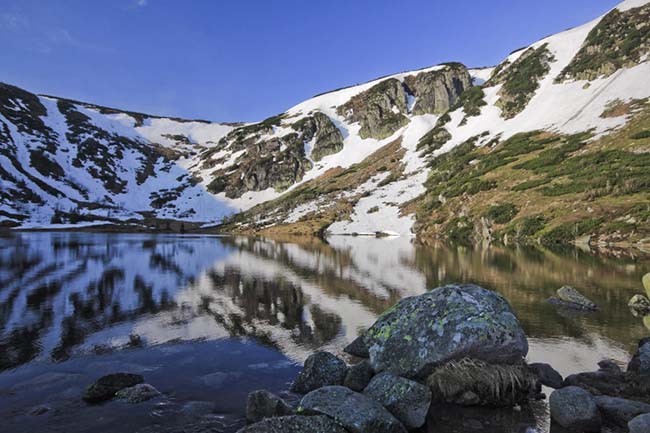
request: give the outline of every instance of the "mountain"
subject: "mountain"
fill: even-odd
[[[261,122],[250,124],[223,124],[156,117],[30,93],[8,85],[0,85],[0,139],[4,145],[0,151],[0,220],[5,226],[42,227],[85,224],[128,223],[133,227],[199,227],[220,232],[259,233],[275,236],[318,233],[418,235],[420,239],[451,238],[464,241],[517,241],[641,244],[650,242],[650,41],[650,5],[645,0],[629,0],[591,23],[554,35],[514,52],[494,68],[470,69],[457,62],[401,73],[319,95]]]

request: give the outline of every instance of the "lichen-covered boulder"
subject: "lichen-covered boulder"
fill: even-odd
[[[364,360],[361,362],[351,366],[348,369],[343,385],[357,392],[362,392],[373,378],[374,372],[368,360]]]
[[[368,397],[341,386],[331,386],[318,389],[307,394],[301,401],[298,413],[325,415],[334,419],[347,430],[351,433],[406,433],[405,427],[386,409],[379,403]]]
[[[374,377],[364,391],[364,395],[368,396],[379,403],[383,406],[409,429],[413,429],[421,427],[425,423],[427,414],[431,403],[431,392],[428,387],[417,382],[396,376],[390,373],[383,373]]]
[[[513,311],[505,299],[497,293],[474,285],[447,285],[422,295],[404,299],[383,314],[366,333],[364,339],[369,351],[370,362],[376,372],[387,371],[406,378],[424,378],[433,371],[436,366],[453,359],[472,358],[489,362],[510,364],[520,362],[528,351],[527,339]]]
[[[240,429],[237,433],[348,433],[344,428],[339,425],[333,420],[326,416],[284,416],[286,417],[270,418]]]
[[[629,300],[628,306],[632,311],[635,316],[639,316],[643,317],[650,314],[650,301],[645,295],[636,294]]]
[[[248,395],[246,409],[246,419],[248,423],[253,423],[258,422],[266,418],[291,415],[294,413],[293,409],[281,398],[265,390],[258,390],[252,392]]]
[[[554,391],[549,398],[550,412],[552,420],[567,429],[582,432],[600,432],[602,424],[601,416],[598,407],[594,398],[589,392],[577,387],[567,387]]]
[[[96,403],[112,399],[117,392],[125,388],[131,387],[144,382],[144,377],[138,374],[124,373],[115,373],[101,377],[94,383],[87,388],[83,396],[83,400],[90,403]]]
[[[346,375],[347,370],[347,366],[344,361],[332,354],[327,352],[317,352],[309,356],[305,362],[303,370],[299,374],[292,387],[292,391],[303,394],[324,386],[337,385],[342,385]]]
[[[563,286],[562,288],[558,289],[556,293],[559,299],[567,303],[572,304],[581,309],[592,311],[594,311],[598,309],[597,305],[590,300],[575,289],[569,286]]]

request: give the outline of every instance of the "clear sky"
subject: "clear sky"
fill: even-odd
[[[222,121],[254,121],[276,114],[315,94],[397,72],[449,61],[460,61],[469,66],[494,65],[512,51],[548,35],[589,21],[616,5],[617,0],[481,0],[151,0],[0,0],[0,80],[35,92],[67,97],[119,108],[156,114]]]

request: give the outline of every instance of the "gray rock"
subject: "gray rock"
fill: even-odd
[[[606,421],[619,426],[624,427],[628,424],[627,423],[637,416],[648,413],[650,413],[650,405],[637,401],[605,396],[596,396],[595,398],[597,405]]]
[[[341,132],[331,120],[328,116],[320,112],[316,112],[311,116],[305,117],[292,126],[295,129],[303,132],[303,141],[308,142],[314,140],[314,144],[311,153],[311,157],[314,161],[318,161],[324,157],[338,152],[343,149],[343,144],[344,138]]]
[[[563,379],[559,372],[556,371],[553,367],[548,364],[542,363],[534,363],[529,365],[529,367],[533,373],[537,376],[541,384],[552,388],[557,389],[561,388],[563,383]]]
[[[650,432],[650,414],[644,414],[637,417],[630,421],[627,426],[630,433],[646,433]]]
[[[464,90],[469,89],[472,85],[470,75],[464,66],[460,64],[450,64],[445,69],[423,72],[405,77],[404,83],[407,88],[408,93],[416,97],[416,101],[412,109],[412,114],[418,115],[425,114],[441,114],[446,112],[457,102]]]
[[[574,304],[581,309],[594,311],[598,309],[595,303],[594,303],[575,289],[569,286],[564,286],[557,290],[556,294],[559,299],[570,304]]]
[[[348,368],[347,373],[343,385],[357,392],[362,392],[373,378],[374,372],[368,360],[365,360],[357,364],[353,365]]]
[[[403,425],[409,429],[413,429],[421,427],[425,423],[427,414],[431,403],[431,392],[428,387],[416,382],[387,373],[381,373],[373,378],[364,391],[364,395],[369,397],[378,402],[396,417]]]
[[[352,342],[343,349],[344,352],[357,357],[362,358],[368,358],[369,356],[368,349],[364,341],[363,336],[359,336]]]
[[[583,432],[600,432],[602,424],[601,416],[598,407],[594,398],[591,394],[581,388],[575,387],[567,387],[554,391],[549,398],[551,418],[561,426],[568,429]]]
[[[604,359],[598,362],[599,370],[600,371],[609,373],[614,374],[622,374],[622,371],[620,367],[614,360],[610,359]]]
[[[321,387],[332,385],[342,385],[347,372],[347,367],[344,361],[332,354],[327,352],[318,352],[311,355],[305,362],[303,370],[300,372],[292,387],[292,391],[304,394]]]
[[[259,390],[250,393],[247,398],[246,413],[247,422],[252,423],[258,422],[266,418],[289,415],[293,415],[294,411],[284,400],[273,394],[265,390]]]
[[[650,314],[650,300],[646,296],[637,294],[632,297],[629,301],[628,306],[632,311],[635,316],[643,317]]]
[[[122,389],[116,393],[116,398],[125,400],[130,403],[140,403],[152,399],[162,394],[157,389],[149,384],[143,383],[144,384],[139,384],[132,387]]]
[[[627,393],[628,385],[623,375],[618,374],[614,374],[608,371],[602,371],[580,373],[567,376],[564,380],[563,387],[572,386],[576,386],[584,389],[594,395],[606,395],[619,396]]]
[[[404,299],[387,311],[383,313],[365,335],[365,341],[369,349],[371,365],[376,372],[388,371],[400,376],[410,378],[424,378],[438,366],[450,360],[468,357],[493,363],[519,363],[528,351],[528,343],[520,324],[506,300],[499,294],[474,285],[448,285],[419,296]]]
[[[633,372],[639,374],[650,374],[650,338],[645,338],[640,341],[638,347],[637,351],[628,365],[628,371]]]
[[[326,416],[285,416],[287,417],[271,418],[267,419],[240,429],[237,433],[348,433],[344,428],[339,425],[333,420]]]
[[[299,410],[307,414],[317,414],[329,416],[351,433],[405,433],[406,429],[397,419],[380,404],[368,397],[341,386],[329,386],[312,391],[302,399]]]
[[[90,403],[96,403],[112,399],[117,392],[125,388],[131,387],[144,382],[144,378],[142,375],[127,373],[115,373],[101,377],[94,383],[87,388],[83,396],[83,400]]]

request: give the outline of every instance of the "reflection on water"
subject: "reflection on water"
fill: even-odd
[[[642,322],[631,315],[626,302],[641,286],[641,276],[650,269],[647,258],[599,258],[577,251],[553,252],[532,248],[508,248],[472,249],[460,246],[415,247],[407,238],[390,239],[334,237],[327,241],[308,239],[293,243],[243,238],[126,234],[58,233],[18,233],[0,237],[0,372],[37,362],[65,361],[89,354],[104,354],[134,346],[146,348],[168,343],[244,338],[278,351],[294,361],[301,361],[316,349],[338,351],[374,322],[378,314],[402,298],[451,282],[473,282],[500,292],[511,302],[531,340],[530,360],[550,362],[564,374],[595,368],[596,362],[607,356],[625,362],[636,341],[647,334]],[[592,314],[569,313],[544,302],[558,287],[568,284],[576,287],[602,307],[600,312]]]

